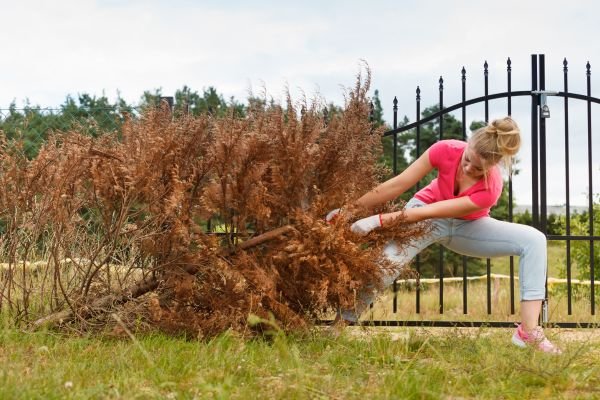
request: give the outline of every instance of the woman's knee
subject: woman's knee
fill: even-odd
[[[547,238],[543,233],[532,227],[526,226],[527,230],[526,234],[519,238],[524,241],[521,245],[522,250],[521,255],[520,265],[523,269],[522,276],[522,284],[524,288],[543,288],[547,266]]]
[[[546,253],[547,249],[547,239],[545,234],[538,230],[532,227],[528,226],[527,225],[528,231],[526,238],[526,243],[524,243],[526,246],[537,251]]]

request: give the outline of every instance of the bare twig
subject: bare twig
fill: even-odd
[[[36,330],[42,327],[49,327],[67,322],[73,319],[76,315],[84,319],[97,314],[103,310],[107,310],[114,306],[119,305],[136,298],[156,289],[159,285],[159,279],[153,277],[144,280],[117,294],[106,295],[95,300],[89,304],[78,308],[74,307],[44,317],[37,320],[32,323],[32,329]],[[265,233],[240,244],[237,248],[228,253],[231,254],[238,250],[244,250],[278,238],[294,230],[292,226],[288,225]],[[199,272],[197,265],[188,264],[184,268],[185,272],[191,274],[195,274]],[[276,308],[282,308],[275,304],[271,304]]]

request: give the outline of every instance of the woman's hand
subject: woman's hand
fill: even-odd
[[[355,222],[351,226],[351,231],[361,236],[367,235],[371,231],[382,226],[382,221],[381,214],[377,214],[372,216],[361,219]]]
[[[334,220],[338,215],[341,211],[341,208],[336,208],[328,213],[325,218],[326,222],[331,223],[333,223]]]

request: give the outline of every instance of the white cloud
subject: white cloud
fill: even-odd
[[[343,1],[288,3],[269,1],[244,2],[192,1],[90,1],[62,0],[54,2],[25,0],[18,2],[2,2],[3,23],[0,27],[3,55],[0,61],[0,107],[5,107],[14,99],[21,103],[27,97],[35,104],[50,106],[61,104],[67,94],[86,93],[116,97],[118,89],[126,101],[136,102],[144,90],[162,87],[165,95],[187,85],[196,90],[213,85],[227,97],[245,98],[249,86],[256,88],[263,84],[274,98],[281,97],[287,85],[296,97],[302,88],[309,97],[317,90],[328,100],[340,103],[343,99],[341,85],[352,86],[362,58],[368,62],[373,72],[373,88],[379,89],[387,120],[391,121],[391,100],[398,96],[400,113],[414,119],[415,87],[420,85],[424,107],[438,102],[438,77],[445,79],[445,104],[460,100],[460,68],[467,68],[467,94],[471,97],[483,94],[482,63],[487,59],[490,70],[490,92],[504,91],[506,83],[506,58],[510,56],[513,63],[513,90],[530,89],[530,54],[546,53],[548,89],[562,90],[562,59],[568,57],[570,64],[570,90],[579,92],[585,91],[585,62],[592,62],[592,87],[599,87],[594,65],[600,66],[600,50],[595,42],[600,33],[596,19],[600,6],[591,0],[566,2],[549,0],[542,3],[511,0],[484,2],[471,0],[459,1]],[[549,133],[561,135],[559,106],[553,106],[553,116],[549,123]],[[584,114],[572,115],[573,131],[586,130]],[[513,111],[522,117],[528,130],[528,107]],[[479,109],[469,109],[468,119],[483,119]],[[553,140],[553,158],[558,157],[557,142]],[[561,202],[561,195],[552,195],[553,202]],[[497,106],[496,115],[505,112],[503,106]],[[581,139],[574,138],[576,145],[581,146]],[[523,164],[530,156],[523,154]]]

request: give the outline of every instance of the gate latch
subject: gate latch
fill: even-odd
[[[541,96],[540,97],[541,117],[542,118],[550,118],[550,112],[549,108],[547,104],[547,96],[555,96],[559,93],[555,91],[537,90],[536,90],[531,92],[532,94]]]

